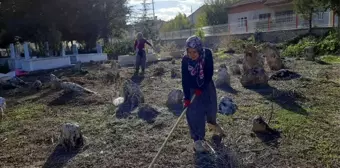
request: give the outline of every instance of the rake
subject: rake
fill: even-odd
[[[154,158],[153,159],[151,163],[148,168],[152,168],[156,161],[160,155],[164,147],[167,143],[170,137],[176,128],[180,121],[183,117],[187,111],[187,108],[189,107],[186,107],[181,114],[174,125],[167,137],[158,151],[158,152]],[[194,94],[191,100],[191,104],[193,102],[196,96],[195,94]]]

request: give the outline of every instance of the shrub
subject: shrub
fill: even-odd
[[[175,42],[170,42],[172,43],[164,43],[164,44],[160,46],[161,50],[161,51],[166,52],[172,52],[177,51],[177,47]]]
[[[318,49],[321,55],[322,54],[333,54],[339,52],[340,40],[338,37],[339,37],[339,32],[333,31],[331,31],[318,45]]]
[[[281,56],[290,57],[298,57],[302,56],[304,51],[306,47],[311,46],[313,47],[317,47],[317,39],[315,37],[309,36],[311,37],[306,37],[302,39],[296,44],[294,45],[295,44],[288,45],[286,49],[285,48]],[[316,52],[318,52],[317,48],[316,48]]]
[[[113,44],[111,44],[104,46],[104,52],[108,54],[110,58],[111,57],[115,57],[114,58],[118,56],[119,55],[126,55],[126,54],[130,55],[134,53],[134,40],[123,40],[125,41],[120,41]]]
[[[199,37],[199,39],[200,37],[203,42],[205,38],[205,33],[202,28],[199,28],[195,33],[195,35]]]

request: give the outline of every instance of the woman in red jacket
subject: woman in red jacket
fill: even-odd
[[[138,33],[137,34],[137,38],[134,45],[134,48],[136,52],[136,69],[135,73],[137,76],[139,72],[139,68],[140,66],[142,70],[142,74],[144,74],[145,73],[146,59],[145,44],[147,44],[154,49],[154,47],[144,38],[142,33],[140,32]]]

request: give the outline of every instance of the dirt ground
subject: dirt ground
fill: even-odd
[[[8,107],[6,111],[6,117],[2,120],[0,130],[0,167],[53,167],[57,168],[64,167],[101,167],[134,168],[145,167],[149,165],[177,118],[165,105],[168,93],[173,89],[177,88],[181,89],[181,78],[171,78],[170,72],[173,67],[180,74],[180,60],[176,60],[176,65],[170,62],[161,62],[149,66],[144,78],[132,77],[134,68],[120,68],[122,79],[111,84],[105,82],[105,74],[110,71],[109,64],[86,65],[83,73],[75,72],[70,68],[51,72],[62,79],[80,84],[100,94],[100,96],[66,94],[59,90],[52,90],[48,83],[50,72],[42,72],[21,78],[25,81],[34,82],[37,78],[45,84],[40,92],[26,88],[7,90],[1,90],[0,95],[7,99]],[[240,76],[231,76],[231,83],[232,89],[226,90],[218,89],[218,97],[227,96],[231,97],[238,106],[238,111],[232,116],[218,115],[218,121],[225,130],[227,135],[219,145],[215,147],[217,154],[212,156],[196,155],[192,149],[192,143],[185,120],[182,121],[156,163],[155,167],[169,168],[180,167],[198,167],[202,168],[213,167],[262,167],[340,167],[340,132],[340,105],[339,101],[340,93],[340,64],[324,65],[313,62],[291,59],[285,59],[285,65],[291,70],[300,73],[303,78],[286,81],[270,81],[271,88],[259,90],[251,90],[243,88],[239,81]],[[157,109],[160,113],[154,122],[150,123],[139,119],[136,111],[126,118],[117,118],[115,114],[115,108],[112,104],[112,100],[120,95],[121,82],[130,78],[140,85],[145,97],[145,101]],[[65,122],[74,122],[79,123],[86,138],[86,144],[82,150],[71,153],[65,153],[58,145],[59,127]],[[268,121],[272,113],[270,126],[279,131],[280,135],[273,137],[265,137],[253,134],[251,130],[252,120],[256,115],[261,115]],[[239,55],[214,59],[216,68],[222,63],[229,66],[236,63]],[[153,76],[154,69],[160,66],[166,68],[166,74],[159,76]],[[208,131],[206,139],[210,140],[211,135]]]

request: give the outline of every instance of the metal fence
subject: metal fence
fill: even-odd
[[[240,22],[233,22],[229,24],[218,25],[214,26],[203,27],[202,29],[206,36],[215,36],[233,34],[238,34],[253,33],[257,31],[260,32],[265,32],[285,30],[289,30],[304,29],[309,28],[309,24],[308,20],[303,19],[301,16],[293,14],[288,16],[280,17],[269,18],[258,20],[260,19],[252,20],[243,20]],[[336,17],[332,17],[331,12],[324,12],[320,18],[316,13],[313,18],[312,23],[312,27],[336,27],[338,23]],[[164,40],[171,39],[178,39],[187,38],[195,34],[198,29],[189,29],[185,30],[160,33],[160,38]]]

